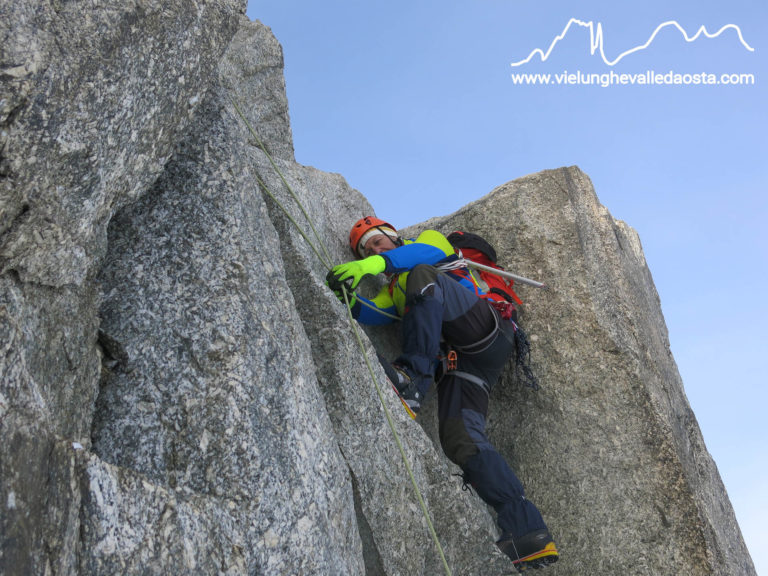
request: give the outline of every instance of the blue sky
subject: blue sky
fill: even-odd
[[[687,395],[725,483],[758,572],[768,576],[768,528],[766,419],[763,414],[768,398],[766,387],[768,246],[768,136],[767,49],[763,40],[768,22],[768,4],[754,0],[621,3],[601,1],[478,0],[358,2],[295,0],[250,0],[248,15],[270,26],[284,48],[287,87],[297,161],[342,175],[371,201],[378,215],[401,227],[451,212],[510,180],[544,169],[577,165],[591,177],[602,204],[639,232],[659,294]],[[753,74],[754,85],[519,85],[511,75],[570,73],[663,74]],[[575,25],[544,62],[538,57],[513,69],[537,47],[545,51],[571,18],[602,25],[603,48],[609,60],[645,42],[661,23],[674,20],[692,36],[703,24],[711,34],[728,24],[736,24],[753,52],[746,49],[732,28],[716,38],[686,42],[676,28],[663,28],[650,46],[610,66],[590,50],[590,30]]]

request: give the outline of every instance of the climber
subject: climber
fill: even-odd
[[[392,224],[374,217],[364,217],[352,227],[349,239],[351,248],[357,259],[335,267],[328,273],[328,283],[343,303],[342,285],[354,290],[364,276],[386,273],[391,281],[374,298],[367,299],[358,294],[348,296],[353,317],[364,324],[382,324],[401,318],[402,354],[392,363],[380,357],[385,372],[402,398],[414,412],[418,411],[433,382],[437,379],[439,434],[441,445],[447,457],[462,469],[465,482],[473,487],[481,498],[495,509],[502,534],[496,544],[519,569],[549,565],[558,559],[557,549],[537,507],[525,497],[522,485],[504,459],[490,443],[485,430],[490,392],[513,352],[516,325],[512,319],[504,320],[492,302],[478,297],[466,274],[451,274],[450,264],[458,259],[447,238],[435,230],[425,230],[414,240],[401,239]],[[440,358],[447,355],[451,361],[447,367]]]

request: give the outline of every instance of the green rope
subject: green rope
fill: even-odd
[[[430,534],[436,546],[444,568],[448,576],[453,575],[448,564],[441,544],[437,535],[430,517],[429,512],[420,490],[401,441],[390,412],[386,404],[384,396],[364,345],[356,322],[352,316],[346,289],[343,285],[342,290],[347,310],[347,315],[369,372],[385,414],[386,419],[392,432],[406,469],[411,482],[415,490],[416,495],[424,517],[427,523]]]
[[[342,291],[346,306],[348,318],[372,380],[380,402],[384,410],[385,416],[398,448],[407,472],[416,494],[421,509],[447,575],[452,576],[444,551],[437,535],[430,517],[428,509],[419,488],[393,420],[386,404],[384,396],[364,345],[356,322],[352,316],[349,299],[346,288],[342,285]],[[328,260],[324,260],[320,253],[282,203],[273,195],[260,177],[256,175],[258,183],[270,197],[278,205],[328,270],[332,269],[329,264],[332,260],[325,245],[316,230],[311,219],[274,161],[242,112],[235,100],[230,95],[230,100],[249,131],[254,137],[287,188],[304,215]],[[383,311],[379,310],[383,315],[392,316]],[[361,300],[362,304],[370,305]]]
[[[326,268],[327,271],[332,268],[330,257],[324,243],[317,233],[308,215],[301,203],[288,185],[281,172],[273,161],[272,165],[278,173],[285,184],[292,193],[294,199],[307,219],[328,260],[325,259],[315,245],[281,202],[269,189],[265,182],[256,173],[255,177],[263,190],[277,205],[283,212],[310,247],[321,262]],[[232,103],[251,134],[256,138],[264,152],[271,161],[271,157],[266,150],[248,121],[244,116],[235,101],[230,98]],[[355,292],[352,292],[358,297],[361,304],[381,315],[394,320],[399,321],[400,317],[386,312],[370,304],[363,299]]]
[[[256,175],[257,180],[261,187],[278,206],[294,226],[317,256],[321,263],[325,266],[327,270],[331,269],[330,261],[325,261],[313,243],[308,237],[302,228],[298,224],[285,207],[280,201],[269,189],[260,177]]]
[[[287,181],[282,172],[276,164],[263,143],[244,115],[241,109],[233,97],[230,94],[230,100],[238,114],[245,124],[250,133],[254,138],[274,169],[281,179],[305,217],[316,238],[320,243],[329,264],[333,260],[314,226],[313,222],[295,193]],[[330,268],[322,258],[319,259]]]
[[[393,320],[400,321],[401,319],[400,317],[380,309],[369,303],[364,299],[356,292],[352,291],[352,294],[356,296],[361,305],[362,305],[384,316]]]

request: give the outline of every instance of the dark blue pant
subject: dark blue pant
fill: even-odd
[[[448,276],[427,265],[419,265],[409,273],[406,289],[406,311],[403,318],[403,352],[398,361],[407,365],[419,376],[419,390],[425,395],[434,375],[435,361],[439,353],[441,337],[457,351],[457,370],[443,376],[438,389],[438,410],[440,441],[446,456],[463,470],[465,477],[482,499],[496,510],[500,527],[504,534],[517,538],[535,530],[546,529],[542,516],[534,504],[525,498],[523,487],[507,463],[490,442],[485,431],[490,391],[500,377],[514,349],[514,323],[503,321],[489,304]]]

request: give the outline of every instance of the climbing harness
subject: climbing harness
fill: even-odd
[[[402,443],[387,405],[380,385],[363,343],[359,328],[351,313],[349,295],[346,286],[342,283],[340,287],[346,306],[348,319],[356,338],[386,417],[389,426],[401,456],[432,538],[442,562],[445,571],[448,576],[452,576],[452,572],[449,566],[441,544],[435,530],[426,505],[409,462]],[[261,187],[280,208],[310,246],[319,259],[327,269],[331,269],[331,258],[305,209],[260,139],[244,115],[234,97],[230,96],[230,101],[250,133],[266,156],[306,218],[327,259],[323,257],[287,210],[268,189],[265,183],[257,176],[258,181]]]
[[[484,392],[486,396],[490,396],[491,390],[489,384],[484,380],[472,374],[462,371],[457,370],[453,370],[446,373],[446,375],[451,375],[455,377],[473,384],[478,387]]]
[[[461,346],[454,344],[448,345],[442,342],[443,349],[439,358],[438,373],[437,382],[445,375],[451,374],[478,385],[483,389],[489,391],[486,382],[470,374],[458,371],[457,351],[468,355],[474,355],[482,353],[495,343],[501,331],[499,318],[511,322],[514,335],[514,351],[515,373],[522,380],[523,384],[535,390],[541,389],[539,383],[530,366],[530,344],[527,335],[519,325],[513,320],[504,318],[503,313],[494,314],[495,325],[492,331],[480,340],[469,345]],[[488,301],[492,307],[495,303]]]

